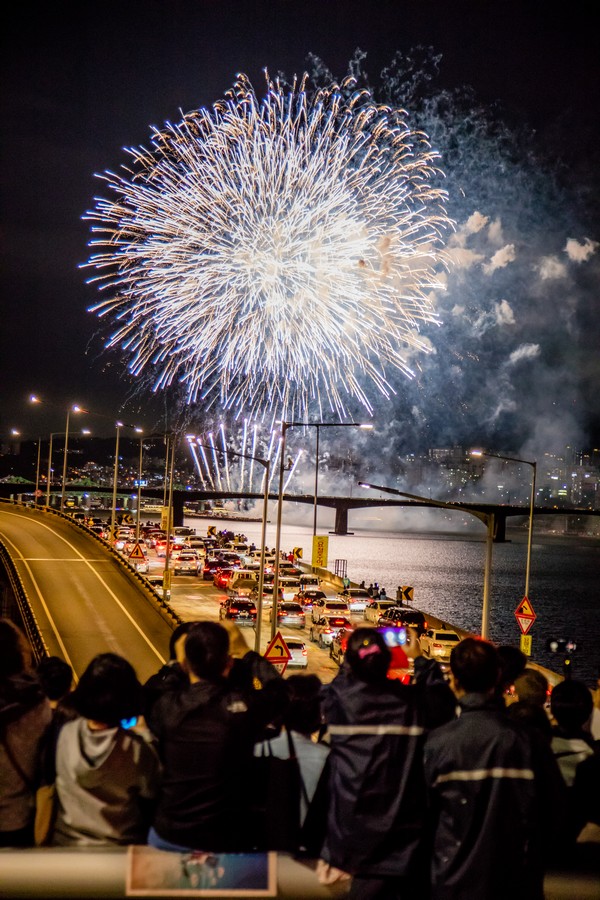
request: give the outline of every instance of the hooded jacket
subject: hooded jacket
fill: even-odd
[[[138,843],[145,843],[150,822],[151,806],[158,790],[159,762],[153,747],[137,734],[119,727],[96,730],[90,729],[85,719],[78,718],[63,725],[58,738],[56,750],[56,786],[59,805],[52,844],[60,846],[69,845],[83,845],[87,846]]]
[[[356,679],[346,662],[332,683],[322,689],[322,706],[331,745],[330,762],[330,794],[326,841],[322,853],[323,858],[337,868],[366,877],[405,876],[417,865],[422,847],[426,797],[422,758],[424,740],[428,729],[448,721],[454,715],[455,699],[437,663],[420,657],[416,659],[414,683],[409,685],[390,679],[373,685]]]
[[[0,681],[0,832],[11,832],[26,828],[34,818],[35,788],[40,774],[42,741],[52,717],[51,707],[38,682],[32,675],[20,674]],[[10,755],[16,759],[24,774],[19,773],[11,761],[6,749],[7,743],[10,749]]]

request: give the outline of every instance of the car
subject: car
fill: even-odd
[[[173,562],[173,575],[189,575],[198,576],[198,561],[195,555],[183,551]]]
[[[367,606],[364,611],[364,620],[377,624],[382,615],[384,615],[387,610],[398,605],[396,601],[388,600],[372,600]]]
[[[350,613],[347,603],[328,597],[317,599],[313,603],[311,615],[312,621],[314,624],[324,615],[329,615],[348,616]]]
[[[134,567],[137,572],[141,574],[148,574],[150,569],[148,559],[144,557],[144,560],[128,560]]]
[[[302,590],[311,589],[319,589],[322,580],[319,576],[312,574],[304,573],[299,576],[300,585]]]
[[[229,567],[222,567],[224,568],[219,568],[213,573],[213,585],[221,590],[228,590],[230,585],[233,571],[233,569]]]
[[[417,610],[409,609],[395,605],[386,611],[380,618],[377,624],[383,627],[402,627],[406,628],[410,627],[416,629],[419,638],[428,628],[428,624],[423,613]]]
[[[337,599],[348,603],[348,606],[351,612],[364,612],[371,599],[366,589],[360,588],[347,588],[337,594]]]
[[[148,574],[144,576],[147,583],[148,582],[149,586],[162,598],[164,594],[163,587],[163,574]]]
[[[272,608],[273,602],[273,584],[264,584],[263,587],[263,604],[262,602],[263,609],[268,609]],[[255,587],[250,595],[250,599],[257,603],[258,601],[258,587]],[[283,601],[283,594],[280,588],[279,591],[279,602]]]
[[[313,603],[317,600],[326,598],[326,594],[322,591],[313,589],[304,589],[304,588],[295,594],[293,600],[301,604],[306,611],[312,609]]]
[[[223,566],[223,561],[215,557],[206,557],[204,562],[203,571],[203,579],[209,581],[213,580],[216,570]]]
[[[449,662],[452,649],[461,639],[459,635],[453,630],[441,629],[429,629],[420,636],[420,647],[423,655],[436,659],[441,662]]]
[[[330,646],[330,652],[331,658],[341,666],[344,661],[347,644],[349,638],[357,626],[353,624],[353,625],[343,627],[336,633],[334,633]]]
[[[278,625],[284,625],[288,627],[292,627],[304,628],[306,623],[305,620],[305,614],[300,604],[294,602],[283,600],[277,605],[277,621]],[[273,621],[273,611],[271,608],[270,621]]]
[[[282,635],[286,645],[291,654],[291,657],[288,662],[288,667],[300,667],[305,668],[308,664],[308,653],[305,641],[297,637],[286,635]]]
[[[348,627],[352,628],[352,624],[347,617],[338,615],[322,615],[318,620],[311,625],[310,634],[310,639],[318,643],[321,648],[331,645],[334,635],[342,629]]]
[[[172,529],[173,535],[177,538],[186,538],[196,534],[196,529],[188,526],[176,526]]]
[[[155,549],[158,541],[166,541],[166,534],[161,531],[148,531],[144,536],[144,541],[147,547],[151,549]]]
[[[257,580],[250,578],[235,578],[233,572],[226,587],[229,596],[233,596],[250,598],[254,591],[257,591]]]
[[[292,601],[294,596],[300,590],[300,584],[298,578],[285,575],[279,577],[279,586],[283,592],[284,599]]]
[[[228,598],[221,603],[219,613],[219,618],[233,621],[240,625],[254,625],[256,620],[257,612],[255,604],[250,600],[239,598]]]

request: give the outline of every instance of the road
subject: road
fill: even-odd
[[[161,614],[159,606],[151,602],[110,551],[83,530],[57,515],[0,503],[0,538],[12,556],[51,655],[59,655],[71,664],[77,679],[95,654],[110,651],[126,657],[135,668],[139,678],[143,681],[159,668],[168,657],[168,641],[173,629]]]
[[[0,538],[13,558],[51,655],[59,655],[70,663],[77,679],[95,654],[110,651],[125,656],[134,666],[142,682],[157,670],[168,657],[168,643],[172,627],[112,552],[85,530],[60,516],[2,502],[0,506]],[[207,619],[218,621],[220,603],[227,595],[200,577],[180,576],[172,579],[171,608],[182,620]],[[338,669],[328,652],[311,643],[309,638],[310,616],[308,612],[306,629],[281,630],[304,639],[308,650],[308,668],[287,670],[315,673],[325,682],[331,681]],[[270,639],[269,611],[265,611],[259,648],[265,651]],[[163,572],[164,562],[151,549],[148,553],[152,573]],[[240,629],[251,649],[255,647],[255,629],[247,627]],[[325,587],[326,593],[335,594],[335,589]]]

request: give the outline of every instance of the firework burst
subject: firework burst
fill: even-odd
[[[91,310],[117,323],[106,346],[121,349],[134,376],[152,371],[155,391],[177,381],[183,385],[188,403],[219,404],[239,414],[304,417],[310,408],[344,414],[350,398],[371,410],[370,392],[391,393],[387,372],[398,369],[411,377],[410,356],[429,345],[418,335],[421,323],[437,321],[431,292],[442,286],[438,274],[444,263],[442,237],[450,223],[444,212],[444,194],[434,183],[436,156],[423,135],[409,130],[403,111],[376,105],[367,92],[353,92],[350,80],[307,96],[306,79],[289,89],[268,80],[266,98],[260,102],[245,76],[241,76],[221,103],[184,115],[180,123],[152,131],[151,149],[129,149],[132,163],[118,174],[104,173],[112,199],[97,198],[91,213],[94,251],[88,262],[104,298]]]

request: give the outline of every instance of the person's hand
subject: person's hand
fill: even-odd
[[[418,634],[415,628],[409,627],[406,630],[407,633],[404,648],[405,653],[408,658],[413,660],[422,655]]]
[[[333,866],[321,859],[318,859],[316,872],[319,883],[325,885],[332,885],[337,883],[350,880],[351,875]]]

